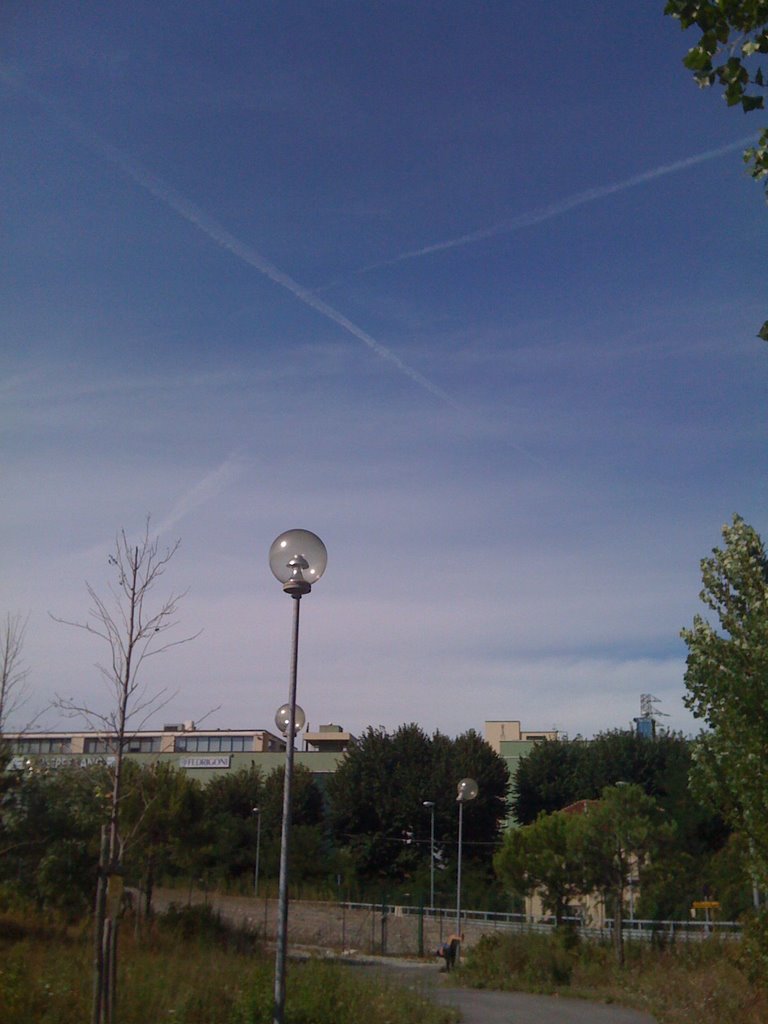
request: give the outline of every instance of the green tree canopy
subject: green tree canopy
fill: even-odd
[[[515,796],[511,804],[516,820],[523,824],[532,823],[542,812],[551,813],[581,799],[598,799],[605,787],[621,782],[637,784],[649,795],[654,797],[679,827],[682,837],[693,853],[724,843],[727,833],[720,820],[699,802],[691,799],[688,780],[692,757],[692,743],[679,734],[661,732],[653,739],[640,736],[632,730],[611,730],[597,735],[594,739],[557,740],[539,744],[519,762],[515,778]]]
[[[295,881],[326,876],[330,867],[330,856],[323,796],[309,769],[299,764],[294,764],[292,784],[292,811],[291,842],[289,850],[290,875]],[[280,766],[271,772],[264,781],[264,793],[262,807],[262,842],[264,872],[268,875],[278,875],[284,780],[284,767]]]
[[[559,812],[541,815],[532,824],[507,830],[503,845],[494,858],[494,867],[503,884],[513,893],[528,896],[538,892],[546,909],[554,915],[559,926],[562,922],[568,900],[582,892],[582,873],[580,861],[575,858],[573,834],[577,826],[576,816]]]
[[[710,862],[727,842],[731,828],[711,805],[691,791],[689,780],[694,744],[680,735],[661,732],[653,739],[638,736],[634,731],[616,731],[601,733],[592,740],[556,741],[538,745],[519,764],[515,779],[516,794],[512,808],[518,821],[528,824],[543,812],[551,813],[581,799],[598,800],[605,787],[621,782],[637,784],[658,803],[675,827],[675,838],[658,851],[642,891],[643,913],[649,916],[676,918],[688,915],[691,899],[700,898],[704,878],[709,876]]]
[[[519,760],[514,778],[514,795],[512,799],[512,812],[517,822],[523,825],[531,824],[543,813],[547,814],[557,812],[579,799],[596,796],[593,785],[587,786],[585,764],[588,754],[587,744],[582,740],[564,740],[558,739],[537,744],[528,754]]]
[[[597,890],[612,901],[614,919],[614,941],[619,961],[623,962],[622,930],[624,894],[630,875],[638,871],[641,879],[646,866],[661,848],[665,839],[669,838],[672,827],[664,822],[661,811],[655,800],[646,794],[640,786],[627,784],[605,787],[599,800],[591,804],[586,814],[574,816],[577,830],[573,840],[574,859],[580,866],[584,891]]]
[[[4,771],[0,779],[0,881],[22,896],[44,906],[77,916],[85,911],[92,901],[93,881],[98,865],[100,828],[107,821],[110,781],[105,769],[72,767],[50,771],[34,762],[24,771]]]
[[[265,823],[264,802],[264,781],[260,772],[255,766],[240,771],[221,774],[210,780],[203,790],[204,812],[208,827],[209,857],[210,863],[208,873],[219,879],[236,879],[253,874],[258,820],[253,808],[261,807],[262,829]]]
[[[329,817],[333,835],[339,847],[348,846],[360,877],[403,880],[429,864],[430,815],[423,801],[434,801],[436,846],[444,850],[446,860],[452,856],[457,831],[456,787],[462,777],[473,777],[479,785],[479,796],[467,807],[464,817],[464,850],[467,861],[480,860],[490,865],[494,845],[498,840],[499,827],[506,813],[507,768],[504,762],[476,732],[470,731],[453,740],[438,732],[430,737],[417,725],[410,723],[389,734],[382,728],[369,728],[352,748],[328,783]]]
[[[142,765],[126,762],[124,790],[120,808],[120,830],[125,846],[125,864],[129,881],[138,882],[143,890],[145,910],[150,913],[155,879],[168,875],[190,874],[196,867],[196,857],[206,843],[207,819],[204,813],[205,802],[202,789],[198,782],[171,764],[160,762]]]
[[[698,791],[708,797],[732,826],[748,836],[755,870],[763,885],[768,885],[768,790],[764,782],[768,774],[768,557],[759,534],[738,515],[722,531],[724,544],[701,562],[703,587],[699,597],[715,615],[716,625],[696,614],[692,628],[681,631],[688,650],[685,682],[687,689],[686,706],[709,727],[696,742],[691,777]]]

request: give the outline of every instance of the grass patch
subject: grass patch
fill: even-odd
[[[208,908],[178,909],[158,921],[150,933],[137,942],[128,922],[121,929],[118,980],[117,1017],[121,1024],[145,1024],[149,1021],[179,1024],[272,1024],[273,958],[262,953],[254,938],[240,929],[231,929]],[[81,932],[47,931],[44,920],[6,914],[0,918],[0,1020],[21,1024],[81,1024],[90,1017],[92,954],[90,938]],[[403,989],[377,982],[330,962],[313,961],[289,964],[286,1011],[286,1024],[443,1024],[456,1020],[452,1011],[434,1005]]]
[[[473,987],[565,995],[630,1006],[651,1014],[661,1024],[764,1024],[768,1019],[768,992],[755,976],[750,951],[737,942],[717,941],[672,944],[661,948],[640,942],[626,944],[626,962],[622,969],[616,964],[614,950],[607,944],[581,940],[567,933],[559,935],[497,935],[484,937],[464,959],[457,978]]]

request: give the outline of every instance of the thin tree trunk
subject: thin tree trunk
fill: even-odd
[[[101,1024],[104,989],[104,939],[106,911],[107,864],[109,844],[109,834],[106,828],[102,828],[101,844],[94,915],[94,949],[93,972],[93,996],[92,1003],[91,1024]]]
[[[108,1008],[105,1018],[105,1024],[114,1024],[116,1017],[117,983],[117,955],[119,924],[119,920],[116,918],[110,922],[108,941],[108,957],[110,968],[108,974],[109,981]]]
[[[615,950],[618,964],[623,967],[624,959],[623,936],[623,912],[622,903],[623,889],[619,888],[614,895],[614,919],[613,923]]]
[[[154,857],[151,852],[148,859],[145,881],[145,888],[144,911],[145,920],[149,921],[152,913],[152,903],[154,884]]]

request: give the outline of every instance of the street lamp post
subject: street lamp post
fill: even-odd
[[[261,807],[253,807],[252,812],[257,818],[257,826],[256,849],[254,876],[254,897],[258,898],[259,871],[260,853],[261,819]]]
[[[457,785],[457,801],[459,805],[459,816],[457,862],[457,884],[456,907],[456,935],[461,937],[461,880],[462,858],[463,822],[463,807],[465,803],[475,799],[478,794],[478,786],[475,780],[470,778],[464,778]]]
[[[327,564],[327,551],[321,539],[307,530],[290,530],[278,536],[270,547],[269,560],[271,571],[282,584],[284,592],[294,599],[294,605],[288,703],[279,709],[279,727],[285,726],[286,748],[279,876],[277,937],[276,950],[273,1024],[284,1024],[285,1006],[285,975],[287,944],[288,904],[288,853],[290,833],[291,802],[294,744],[298,710],[296,700],[300,598],[309,593],[313,584],[322,576]],[[301,717],[303,726],[304,715],[302,710]]]
[[[430,842],[430,910],[434,913],[434,881],[435,859],[435,802],[424,800],[423,806],[429,808],[431,817]]]

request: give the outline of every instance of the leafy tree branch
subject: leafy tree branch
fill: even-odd
[[[682,63],[692,72],[696,84],[703,89],[718,85],[728,106],[740,106],[744,113],[765,110],[765,92],[768,87],[768,0],[667,0],[664,13],[678,20],[683,30],[696,29],[700,34],[698,42],[690,48]],[[756,144],[744,151],[744,160],[754,180],[768,179],[768,126],[760,131]],[[768,320],[757,334],[768,342]],[[768,201],[768,182],[765,195]]]

